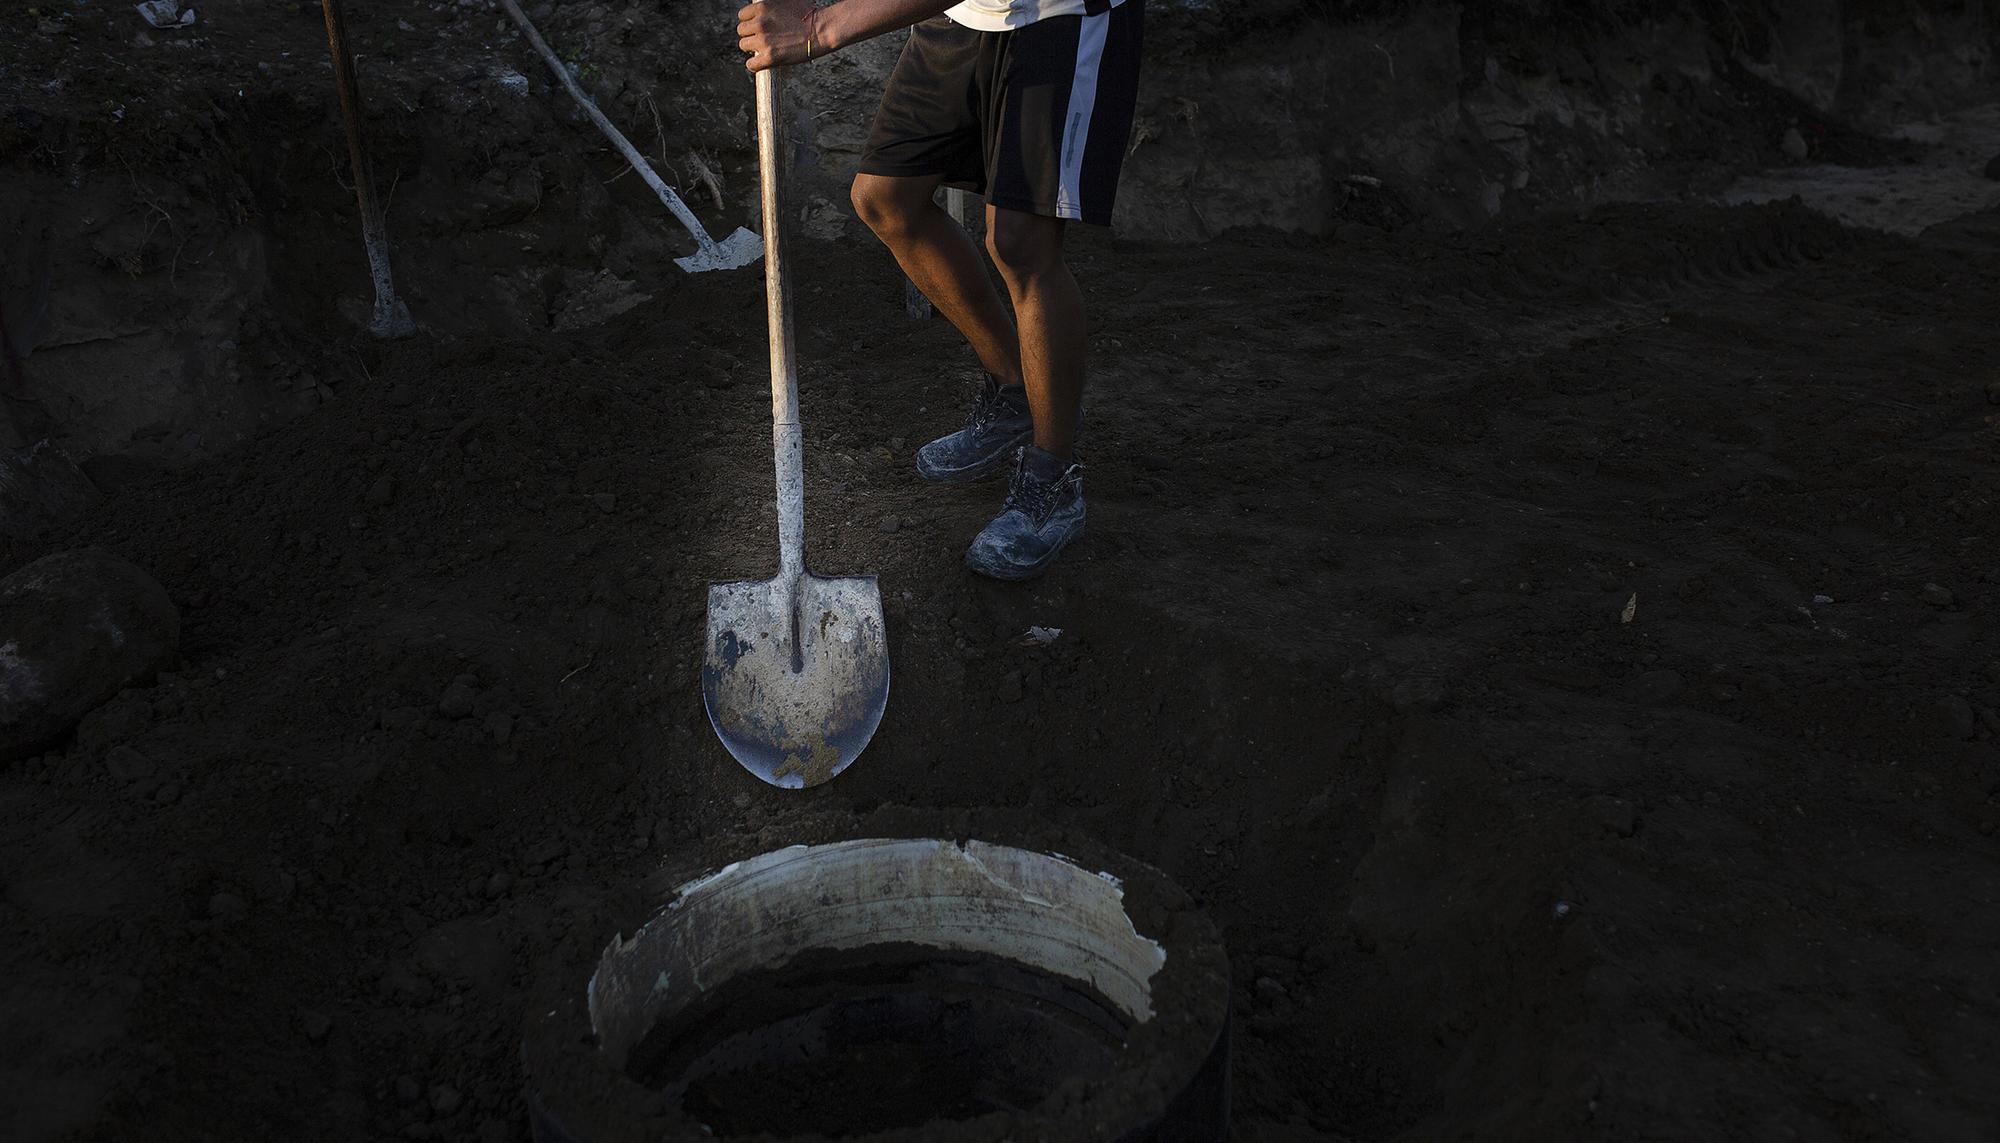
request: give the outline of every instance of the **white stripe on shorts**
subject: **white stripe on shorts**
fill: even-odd
[[[1073,82],[1063,136],[1059,167],[1059,181],[1056,207],[1059,218],[1081,220],[1080,179],[1094,105],[1102,55],[1113,10],[1107,9],[1102,14],[1082,16]]]

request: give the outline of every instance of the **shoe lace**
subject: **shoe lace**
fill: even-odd
[[[1001,418],[1006,411],[1006,404],[997,387],[982,385],[974,400],[967,422],[968,427],[976,429],[981,428]]]
[[[1002,510],[1021,510],[1039,525],[1045,522],[1058,500],[1062,480],[1044,481],[1027,472],[1024,453],[1017,455],[1007,497]]]

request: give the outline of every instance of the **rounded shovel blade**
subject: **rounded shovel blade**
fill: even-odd
[[[869,743],[885,708],[889,685],[889,666],[879,590],[873,577],[824,578],[805,573],[796,579],[713,584],[709,592],[707,645],[702,677],[705,706],[718,737],[741,765],[768,783],[792,789],[820,784],[841,773]]]

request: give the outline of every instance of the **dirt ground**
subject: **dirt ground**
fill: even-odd
[[[565,941],[599,945],[602,898],[743,838],[782,837],[788,816],[1006,806],[1163,868],[1223,926],[1234,964],[1236,1134],[1247,1143],[1335,1138],[1992,1139],[2000,1130],[1991,1060],[2000,1057],[2000,638],[1995,516],[2000,490],[2000,211],[1976,212],[1910,237],[1848,228],[1797,205],[1632,204],[1479,232],[1347,225],[1330,241],[1253,230],[1186,246],[1077,235],[1074,260],[1093,314],[1085,433],[1090,533],[1044,581],[1005,587],[969,576],[960,555],[1002,492],[922,485],[911,452],[959,418],[975,367],[948,326],[907,320],[893,264],[864,240],[801,243],[797,299],[812,564],[880,576],[896,679],[880,733],[847,775],[810,793],[769,790],[732,764],[706,724],[697,677],[707,583],[770,574],[775,555],[759,273],[640,276],[648,300],[588,329],[445,330],[382,345],[337,330],[334,281],[362,281],[334,185],[298,186],[288,282],[265,336],[278,378],[312,375],[313,408],[182,471],[122,477],[86,516],[0,546],[0,572],[56,550],[99,546],[151,570],[182,609],[181,667],[90,716],[65,748],[0,771],[0,1133],[11,1139],[525,1139],[517,1038],[539,967]],[[411,241],[441,251],[469,232],[441,224]],[[449,276],[413,271],[417,313]],[[497,270],[467,254],[466,290]],[[603,208],[626,226],[644,196]],[[481,260],[511,238],[482,230]]]

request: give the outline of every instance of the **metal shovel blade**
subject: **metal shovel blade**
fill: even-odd
[[[764,241],[759,235],[745,228],[740,228],[718,243],[712,242],[699,248],[694,254],[673,260],[678,266],[688,273],[695,273],[742,268],[760,260],[764,253]]]
[[[798,789],[829,781],[852,763],[871,739],[886,707],[890,672],[879,589],[873,577],[826,578],[806,573],[793,578],[713,584],[709,590],[707,647],[702,677],[705,706],[718,737],[741,765],[771,785]]]

